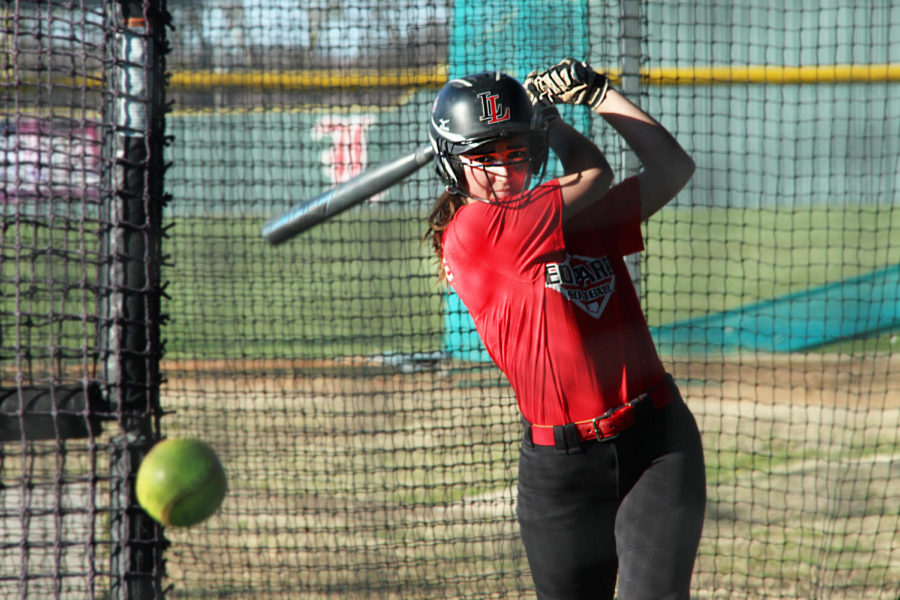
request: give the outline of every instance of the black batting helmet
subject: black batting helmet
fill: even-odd
[[[435,154],[435,169],[449,189],[458,191],[463,178],[457,156],[499,139],[522,135],[530,136],[532,172],[538,173],[546,162],[548,147],[546,135],[533,129],[534,110],[524,87],[515,79],[501,72],[484,72],[448,81],[439,92],[432,107],[429,125],[429,138]]]

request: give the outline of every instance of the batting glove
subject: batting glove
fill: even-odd
[[[547,130],[554,122],[560,118],[559,112],[546,92],[540,92],[535,85],[535,79],[538,75],[538,71],[534,70],[528,74],[523,82],[523,85],[534,109],[534,115],[532,127],[537,130]]]
[[[610,86],[608,76],[594,71],[585,61],[577,61],[571,58],[567,58],[534,77],[534,85],[541,94],[546,94],[549,99],[556,103],[562,103],[589,106],[592,110],[597,108],[605,99]]]

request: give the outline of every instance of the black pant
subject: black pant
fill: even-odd
[[[568,450],[532,445],[527,428],[519,459],[518,512],[521,533],[539,599],[545,600],[613,599],[618,575],[619,600],[679,600],[688,598],[692,571],[702,529],[706,498],[705,468],[699,431],[692,414],[679,397],[662,409],[652,413],[614,440],[604,442],[590,441]]]

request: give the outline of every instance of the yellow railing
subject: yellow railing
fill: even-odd
[[[770,84],[865,83],[900,81],[900,64],[855,64],[849,65],[781,66],[771,65],[738,65],[671,67],[651,67],[641,71],[642,82],[652,85]],[[301,90],[306,89],[336,89],[380,87],[438,87],[446,81],[448,69],[444,66],[431,69],[379,71],[354,70],[348,71],[322,71],[318,70],[277,72],[271,71],[226,72],[206,71],[181,71],[171,74],[170,85],[183,88],[247,87]],[[612,69],[607,72],[615,83],[620,79],[620,71]]]
[[[772,65],[736,65],[680,67],[651,67],[641,72],[642,80],[648,84],[669,85],[752,84],[800,84],[865,83],[900,81],[900,64],[852,64],[847,65],[780,66]]]
[[[182,70],[169,73],[169,87],[184,89],[210,89],[230,87],[264,89],[301,90],[334,89],[356,89],[386,87],[409,88],[438,87],[447,80],[448,68],[442,65],[433,68],[377,70],[354,69],[350,70],[295,70],[285,71],[251,70],[246,71]],[[673,67],[649,67],[641,71],[641,81],[649,85],[778,84],[817,84],[893,82],[900,81],[900,64],[838,64],[803,66],[749,65],[689,66]],[[86,77],[53,77],[53,85],[95,88],[105,85],[102,77],[92,74]],[[16,81],[19,86],[32,87],[45,82],[36,78],[31,79],[21,73],[15,77],[7,70],[6,82]],[[615,68],[606,71],[614,83],[620,80],[621,73]]]
[[[447,69],[443,66],[429,69],[351,70],[313,70],[267,71],[259,70],[224,72],[212,70],[200,70],[178,71],[171,74],[169,82],[171,87],[186,88],[246,87],[252,88],[296,90],[377,88],[382,87],[434,87],[442,85],[447,80]]]

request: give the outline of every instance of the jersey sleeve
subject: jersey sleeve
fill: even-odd
[[[567,221],[564,227],[566,242],[570,249],[580,251],[590,250],[598,244],[623,256],[644,250],[640,213],[640,191],[637,177],[630,177],[610,189],[602,198]]]

